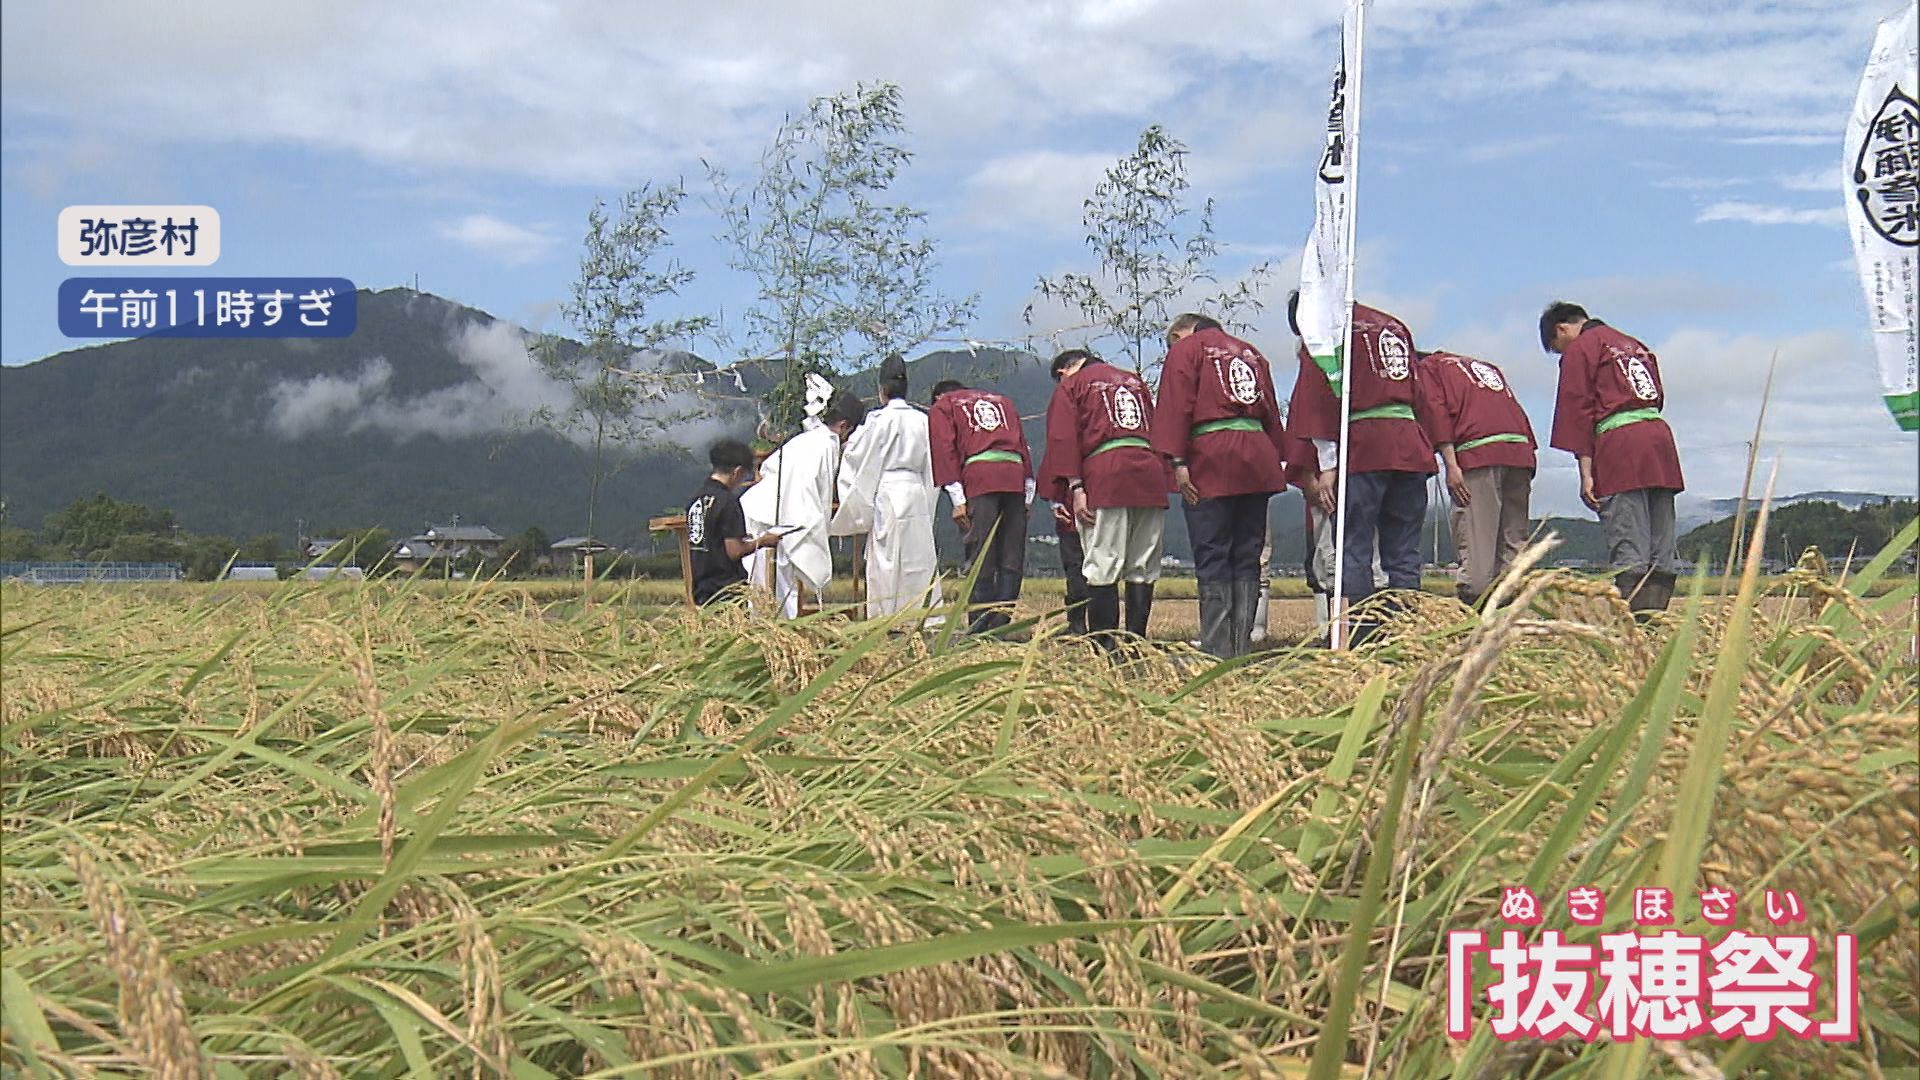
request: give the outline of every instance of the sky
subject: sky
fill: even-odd
[[[673,226],[675,256],[698,272],[682,311],[736,313],[752,294],[726,264],[703,162],[745,177],[785,115],[862,81],[900,84],[915,157],[895,192],[927,213],[947,293],[981,297],[971,340],[1019,340],[1038,277],[1091,268],[1079,206],[1103,171],[1154,122],[1188,145],[1193,199],[1214,198],[1223,280],[1270,260],[1278,269],[1248,337],[1272,358],[1283,391],[1294,374],[1283,304],[1312,218],[1312,179],[1337,41],[1340,0],[1143,0],[791,4],[531,3],[134,4],[8,0],[0,27],[0,362],[21,365],[76,345],[58,334],[54,296],[68,275],[53,244],[59,209],[74,204],[210,204],[222,214],[222,258],[199,275],[343,276],[366,288],[413,285],[537,330],[564,330],[556,311],[576,271],[588,208],[637,185],[684,180],[692,194]],[[1761,465],[1779,461],[1781,492],[1835,489],[1913,494],[1920,464],[1880,401],[1863,300],[1843,227],[1840,141],[1876,21],[1898,7],[1892,0],[1729,3],[1688,0],[1378,0],[1369,8],[1358,191],[1358,298],[1404,318],[1422,349],[1444,348],[1500,363],[1545,438],[1556,367],[1537,342],[1536,315],[1550,299],[1572,299],[1655,349],[1692,495],[1737,496],[1770,357],[1779,356]],[[1578,509],[1571,458],[1543,448],[1534,506],[1555,513]]]

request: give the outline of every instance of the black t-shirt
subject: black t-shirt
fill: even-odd
[[[687,510],[687,523],[693,580],[693,593],[696,603],[704,604],[730,586],[747,581],[742,560],[732,559],[727,555],[725,540],[747,538],[746,521],[736,493],[725,485],[709,477],[691,501]]]

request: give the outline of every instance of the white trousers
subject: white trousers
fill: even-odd
[[[933,535],[933,501],[918,472],[897,476],[891,472],[884,474],[874,501],[874,521],[866,549],[867,618],[883,618],[901,611],[941,604],[941,591],[935,579],[937,564]]]
[[[1160,576],[1166,508],[1162,507],[1110,507],[1094,509],[1094,524],[1083,528],[1084,563],[1083,572],[1089,586],[1116,585],[1122,580],[1132,583],[1156,582]]]

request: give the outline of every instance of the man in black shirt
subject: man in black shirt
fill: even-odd
[[[736,491],[750,479],[754,460],[749,446],[737,440],[723,439],[711,445],[709,456],[713,471],[687,507],[687,524],[695,602],[704,606],[717,598],[729,598],[739,595],[738,586],[748,581],[743,562],[754,550],[776,547],[779,542],[778,533],[768,532],[756,538],[749,537],[744,514]]]

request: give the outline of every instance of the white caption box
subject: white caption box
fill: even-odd
[[[82,267],[121,266],[209,266],[217,261],[220,251],[220,217],[212,207],[201,205],[85,205],[65,207],[58,219],[58,254],[66,265]]]

